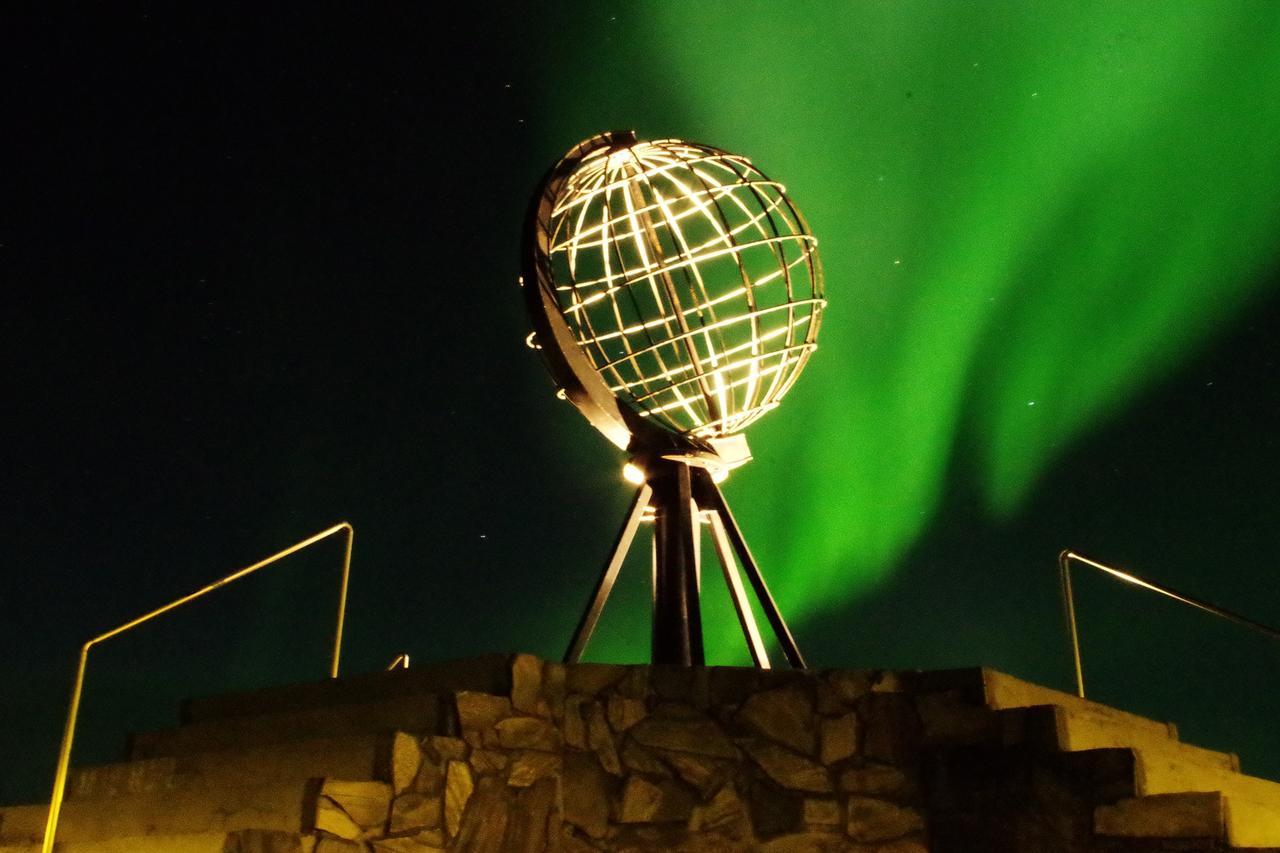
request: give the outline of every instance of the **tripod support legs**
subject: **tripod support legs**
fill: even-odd
[[[670,460],[661,460],[647,471],[647,481],[638,489],[564,657],[566,663],[578,662],[597,624],[646,509],[653,506],[654,533],[652,661],[657,664],[700,665],[704,663],[700,607],[699,545],[702,516],[708,517],[715,548],[754,665],[761,668],[771,667],[765,646],[738,570],[740,564],[790,666],[803,669],[806,664],[773,598],[720,489],[705,469]]]

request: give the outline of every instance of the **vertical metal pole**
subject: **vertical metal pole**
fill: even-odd
[[[655,524],[654,609],[652,641],[652,661],[660,664],[703,665],[704,658],[693,539],[692,491],[689,466],[664,460],[652,466],[652,481],[654,489]]]
[[[805,661],[770,592],[757,564],[748,547],[741,530],[728,507],[723,494],[711,479],[710,475],[703,472],[702,480],[709,502],[722,519],[726,532],[735,551],[777,638],[789,663],[795,668],[806,668]]]
[[[351,560],[354,540],[354,530],[351,524],[343,522],[339,527],[345,528],[347,534],[344,553],[333,650],[331,662],[330,677],[336,679],[339,673],[349,582]]]
[[[59,752],[59,756],[42,845],[42,853],[52,853],[62,804],[64,797],[79,708],[83,690],[88,653],[94,642],[90,641],[82,647],[74,680],[72,695]]]
[[[1083,677],[1081,653],[1070,569],[1071,551],[1063,550],[1059,556],[1060,582],[1064,613],[1069,642],[1072,652],[1077,695],[1081,698],[1085,698],[1085,690]]]
[[[619,532],[587,606],[576,628],[563,658],[565,663],[575,663],[579,661],[595,629],[604,606],[608,599],[627,555],[652,493],[652,488],[646,483],[638,488]]]
[[[718,512],[712,511],[710,517],[715,546],[725,579],[730,592],[737,616],[755,667],[770,670],[771,666],[766,649],[737,567],[731,546],[724,529],[723,523]]]

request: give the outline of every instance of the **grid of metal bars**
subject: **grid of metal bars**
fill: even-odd
[[[550,266],[558,305],[583,351],[614,394],[642,415],[677,433],[706,438],[737,433],[777,404],[794,382],[814,348],[824,303],[816,240],[781,184],[769,179],[742,156],[678,140],[661,140],[599,150],[587,155],[559,190],[548,222]]]

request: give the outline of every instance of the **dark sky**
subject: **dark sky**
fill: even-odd
[[[731,107],[698,114],[676,69],[705,61],[694,53],[657,62],[666,76],[629,75],[627,61],[659,44],[644,13],[673,6],[554,7],[539,16],[481,5],[449,18],[422,4],[191,12],[146,5],[3,17],[4,165],[0,179],[0,338],[5,384],[0,483],[5,550],[0,585],[0,802],[42,798],[48,789],[77,647],[88,637],[345,518],[357,528],[344,670],[378,669],[405,650],[419,662],[508,649],[558,656],[627,498],[613,449],[561,402],[523,339],[526,328],[517,286],[519,231],[527,198],[543,170],[588,132],[659,118],[658,134],[744,138]],[[1051,562],[1058,548],[1071,545],[1278,624],[1275,574],[1280,296],[1275,239],[1255,241],[1234,285],[1200,293],[1184,310],[1214,315],[1188,346],[1112,362],[1102,378],[1126,389],[1048,451],[1013,499],[993,500],[983,487],[990,451],[980,405],[962,410],[938,463],[936,498],[878,564],[875,584],[823,564],[823,578],[850,593],[792,619],[802,646],[818,665],[919,667],[987,664],[1064,688],[1069,684]],[[336,541],[94,653],[78,760],[112,760],[126,731],[171,724],[178,700],[187,695],[323,676],[341,553]],[[1240,751],[1247,769],[1280,775],[1280,742],[1272,727],[1280,652],[1261,640],[1085,576],[1079,583],[1088,672],[1099,699],[1180,723],[1189,740]],[[860,231],[822,228],[831,302],[860,323],[890,325],[893,305],[852,299],[853,257],[876,256]],[[831,497],[818,513],[824,530],[854,528],[870,493],[895,506],[896,481],[867,478],[853,486],[808,470]],[[784,493],[794,476],[764,461],[729,499]],[[633,650],[643,571],[632,571],[612,624]],[[743,514],[747,532],[784,562],[787,540],[761,508]],[[818,106],[800,133],[824,134],[877,116]],[[1026,279],[1054,278],[1061,255],[1030,256]],[[777,144],[803,177],[829,168]],[[974,344],[993,363],[1003,357],[997,328]],[[852,369],[833,345],[822,384]],[[820,214],[855,204],[835,190],[815,203]],[[760,448],[790,446],[778,425]],[[844,454],[841,436],[826,435],[827,454]],[[832,187],[853,167],[829,167]],[[1221,239],[1194,261],[1212,264]],[[564,86],[581,77],[580,99]]]

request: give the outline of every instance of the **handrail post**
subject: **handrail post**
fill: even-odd
[[[354,529],[350,523],[343,522],[337,527],[345,529],[347,534],[345,544],[333,649],[331,666],[330,677],[336,679],[339,674],[340,660],[348,592],[350,568],[354,539]]]
[[[1058,557],[1061,590],[1064,613],[1069,642],[1072,652],[1077,696],[1085,699],[1085,693],[1078,628],[1074,604],[1073,588],[1070,567],[1070,560],[1073,556],[1070,550],[1063,550]]]
[[[274,563],[340,531],[345,530],[347,535],[341,580],[334,648],[330,666],[330,676],[336,678],[338,674],[354,535],[354,528],[347,522],[341,522],[266,558],[207,585],[188,595],[171,602],[91,639],[82,646],[74,679],[72,695],[65,724],[41,849],[43,853],[53,853],[58,823],[65,792],[87,665],[88,653],[93,646],[130,630]]]

